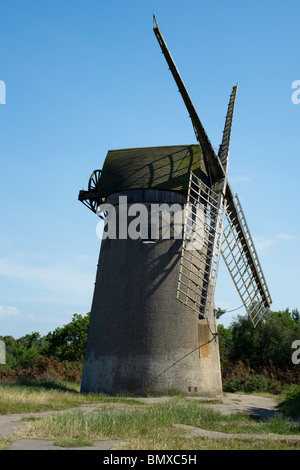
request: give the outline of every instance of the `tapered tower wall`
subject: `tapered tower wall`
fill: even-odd
[[[166,394],[172,391],[210,397],[221,396],[222,390],[218,338],[211,333],[216,331],[215,317],[209,326],[205,320],[200,320],[196,314],[176,299],[182,241],[181,239],[164,239],[160,238],[152,243],[146,243],[140,239],[107,239],[102,240],[95,285],[81,387],[81,392],[102,392],[112,394],[128,393],[138,395],[149,393]],[[154,202],[173,204],[180,203],[183,211],[185,199],[181,193],[149,190],[128,193],[129,203],[142,202],[149,208]],[[120,209],[116,193],[107,199],[107,203],[111,202],[115,204],[117,222]]]

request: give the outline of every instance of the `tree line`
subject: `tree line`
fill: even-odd
[[[270,365],[270,363],[275,367],[285,370],[293,368],[292,356],[293,352],[292,346],[295,341],[300,340],[300,315],[298,309],[292,310],[286,309],[282,311],[274,311],[268,310],[258,325],[254,328],[251,321],[248,316],[243,316],[239,315],[234,319],[229,327],[225,328],[222,324],[218,325],[218,331],[221,361],[223,365],[228,361],[234,363],[241,361],[248,364],[255,369]],[[225,311],[219,310],[219,316]]]
[[[37,331],[26,335],[20,338],[16,339],[11,336],[0,336],[0,339],[5,342],[6,350],[6,367],[14,368],[18,367],[25,368],[31,368],[41,357],[53,357],[61,361],[76,362],[83,361],[87,339],[87,335],[90,317],[90,312],[84,315],[78,314],[74,314],[70,323],[58,328],[42,337]]]
[[[298,310],[268,311],[255,329],[247,316],[238,315],[227,328],[221,322],[221,315],[226,312],[219,308],[217,312],[218,322],[218,334],[220,351],[221,365],[224,369],[227,363],[236,364],[239,360],[255,369],[271,364],[275,367],[285,370],[300,367],[292,363],[291,357],[293,352],[292,347],[293,342],[300,339],[300,315]],[[90,316],[90,312],[84,315],[74,314],[70,323],[58,328],[42,337],[37,331],[17,339],[10,336],[0,336],[0,339],[4,341],[6,346],[6,365],[1,367],[17,368],[15,367],[29,368],[33,366],[37,360],[43,357],[53,357],[60,361],[77,362],[83,361],[85,352]]]

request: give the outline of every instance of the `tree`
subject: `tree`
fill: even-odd
[[[216,319],[219,319],[222,315],[226,313],[226,310],[219,308],[218,307],[215,311],[216,317]]]
[[[244,362],[248,361],[252,367],[267,365],[271,362],[276,366],[285,369],[291,367],[291,346],[293,341],[300,338],[300,321],[298,309],[291,311],[287,310],[275,312],[268,310],[255,329],[247,316],[238,316],[231,325],[232,335],[232,348],[228,359],[233,362],[240,360]]]
[[[220,353],[220,357],[221,365],[223,365],[230,356],[231,354],[233,345],[232,344],[232,331],[230,327],[226,328],[221,324],[217,327],[218,331],[219,349]]]
[[[273,312],[268,312],[266,317],[261,326],[257,332],[257,345],[259,348],[260,358],[263,364],[272,361],[274,365],[284,369],[291,365],[291,346],[294,340],[300,338],[300,327],[299,318],[295,315],[295,311],[290,312],[289,309],[283,311]]]
[[[257,352],[255,342],[255,331],[251,322],[247,315],[245,316],[238,315],[236,319],[232,322],[231,326],[232,334],[232,346],[231,353],[229,358],[232,362],[236,362],[239,360],[245,362],[249,361],[252,365],[257,363]]]
[[[45,340],[41,337],[39,333],[33,332],[22,337],[18,339],[15,339],[11,336],[7,336],[0,338],[5,342],[6,348],[6,367],[21,367],[25,368],[33,366],[37,359],[41,357],[43,353],[43,349],[45,345]]]
[[[4,341],[6,350],[6,363],[5,367],[9,367],[13,365],[13,352],[16,346],[16,340],[11,336],[0,336],[0,340]]]
[[[90,317],[90,313],[88,313],[84,316],[80,314],[74,314],[71,322],[61,328],[59,327],[52,332],[48,333],[46,337],[47,345],[44,350],[44,355],[56,357],[61,360],[74,361],[79,361],[83,360],[86,346],[88,329]]]

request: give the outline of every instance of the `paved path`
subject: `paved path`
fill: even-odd
[[[262,397],[253,395],[246,395],[234,393],[226,393],[220,398],[221,404],[204,405],[210,407],[216,410],[225,415],[233,413],[246,413],[260,417],[262,419],[267,419],[273,417],[277,412],[277,404],[275,400],[271,398]]]
[[[254,439],[263,440],[293,440],[300,441],[300,436],[296,435],[260,434],[252,434],[248,433],[248,434],[241,433],[237,434],[220,432],[215,431],[211,431],[199,428],[192,426],[179,424],[175,424],[172,426],[188,431],[188,434],[184,437],[207,437],[211,439],[237,439],[250,440]]]
[[[233,413],[247,413],[258,416],[262,419],[267,419],[273,416],[277,413],[277,404],[275,400],[271,398],[267,398],[253,395],[246,395],[234,393],[226,393],[216,401],[220,403],[209,403],[209,400],[213,402],[214,400],[197,397],[189,397],[190,400],[196,400],[202,402],[202,406],[209,407],[225,415]],[[145,403],[158,403],[167,401],[170,398],[164,397],[159,397],[155,398],[138,398]]]
[[[56,441],[31,439],[21,439],[16,441],[9,446],[9,450],[109,450],[121,441],[115,440],[104,440],[93,443],[93,446],[83,447],[60,447],[53,444]],[[44,412],[0,415],[0,439],[7,438],[19,429],[28,425],[28,421],[20,421],[27,418],[42,418],[52,414],[61,412],[63,411],[46,411]],[[96,405],[86,405],[76,408],[88,412],[93,412],[99,405],[103,405],[103,403]]]
[[[121,441],[108,440],[93,442],[93,446],[83,447],[61,447],[54,445],[54,441],[26,439],[22,439],[17,441],[10,445],[9,450],[56,450],[54,451],[61,450],[110,450],[116,445]]]
[[[219,403],[208,403],[208,401],[197,397],[191,397],[188,399],[199,401],[202,405],[216,410],[225,415],[233,413],[247,413],[258,416],[262,419],[267,419],[273,416],[277,413],[276,402],[272,399],[253,395],[249,395],[226,393],[219,399]],[[55,446],[53,441],[42,440],[20,439],[9,446],[9,450],[101,450],[110,450],[120,442],[113,440],[99,441],[95,442],[93,447],[88,447],[68,448]],[[0,438],[9,437],[16,430],[27,425],[29,423],[20,420],[30,417],[44,417],[56,413],[61,413],[61,411],[44,411],[46,412],[3,415],[0,415]],[[212,438],[223,438],[237,437],[234,435],[204,430],[190,426],[180,425],[175,426],[183,427],[189,431],[190,435],[205,435]],[[171,399],[167,397],[153,397],[149,398],[139,398],[139,401],[150,404],[153,403],[162,403]],[[100,406],[104,406],[103,402],[98,404],[86,405],[77,408],[79,408],[87,412],[92,412]],[[288,436],[289,439],[295,439],[300,440],[300,436]],[[287,437],[272,436],[271,438],[286,439]],[[269,437],[260,435],[264,439]]]

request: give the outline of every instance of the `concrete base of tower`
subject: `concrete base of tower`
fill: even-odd
[[[93,352],[85,359],[81,388],[81,393],[106,393],[111,395],[120,394],[127,394],[141,396],[148,394],[159,395],[168,395],[172,393],[182,393],[186,395],[194,395],[214,398],[222,396],[222,386],[220,369],[217,360],[213,358],[199,358],[199,351],[179,350],[170,357],[159,357],[143,355],[138,356],[132,355],[125,355],[121,358],[117,355],[113,355],[96,358]]]
[[[128,357],[122,360],[122,365],[120,368],[120,359],[116,356],[112,356],[96,360],[92,354],[86,361],[82,380],[81,393],[106,393],[111,395],[122,394],[128,394],[138,396],[142,396],[147,394],[160,395],[167,395],[177,393],[215,398],[222,395],[222,386],[220,382],[218,374],[213,372],[214,365],[211,359],[203,359],[200,364],[199,371],[183,370],[190,367],[181,357],[184,352],[179,352],[178,357],[178,361],[182,361],[182,365],[169,374],[167,369],[175,365],[157,358],[150,358],[152,364],[151,371],[145,369],[145,364],[149,363],[149,358],[142,356],[138,358]],[[177,362],[175,356],[173,361]]]

